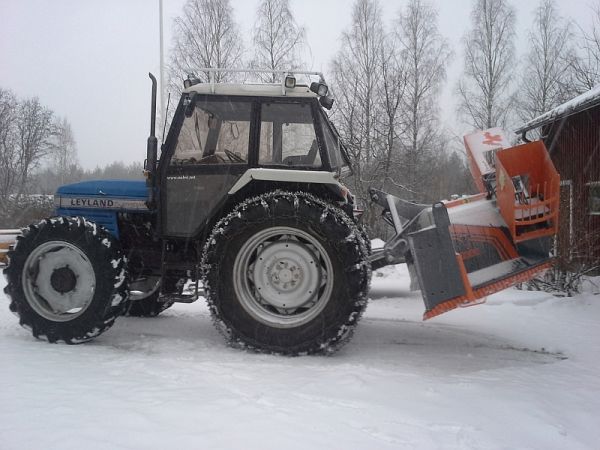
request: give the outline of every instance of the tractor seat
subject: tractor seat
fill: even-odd
[[[289,166],[314,166],[315,161],[318,149],[318,145],[316,139],[314,139],[308,153],[305,155],[290,155],[283,159],[282,163]]]

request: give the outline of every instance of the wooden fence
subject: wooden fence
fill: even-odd
[[[0,266],[7,264],[7,255],[10,244],[11,246],[16,240],[17,236],[21,234],[21,230],[17,229],[0,229]]]

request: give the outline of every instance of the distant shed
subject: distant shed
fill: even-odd
[[[561,188],[560,225],[558,245],[559,255],[564,259],[580,262],[596,264],[600,263],[600,84],[593,89],[553,109],[521,126],[515,132],[527,139],[527,132],[538,129],[555,165],[561,177]]]

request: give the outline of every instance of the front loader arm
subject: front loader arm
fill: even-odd
[[[374,249],[371,258],[371,265],[373,270],[383,267],[390,264],[397,264],[406,262],[406,258],[408,249],[407,233],[416,227],[420,219],[429,220],[427,214],[423,212],[431,208],[429,205],[419,204],[401,199],[395,196],[374,188],[370,188],[369,193],[372,201],[383,208],[382,218],[395,229],[395,235],[380,249]]]

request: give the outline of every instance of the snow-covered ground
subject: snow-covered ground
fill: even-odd
[[[415,448],[478,449],[600,449],[600,296],[591,294],[560,300],[544,293],[510,290],[490,297],[485,305],[457,310],[424,323],[420,320],[424,309],[419,295],[408,292],[408,275],[403,265],[376,272],[372,283],[371,302],[352,342],[334,356],[289,358],[254,354],[228,348],[213,327],[204,304],[178,305],[154,319],[120,318],[113,328],[93,342],[78,346],[54,345],[34,340],[9,311],[5,295],[0,293],[0,449],[276,449],[411,449]]]

